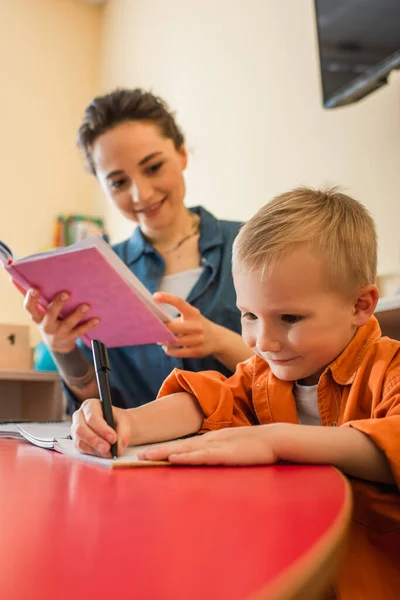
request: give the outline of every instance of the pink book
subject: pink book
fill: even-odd
[[[145,344],[173,341],[175,337],[164,324],[171,320],[167,312],[153,300],[152,295],[147,289],[99,235],[95,234],[73,245],[15,260],[6,245],[0,242],[0,259],[4,267],[22,288],[26,290],[34,286],[40,290],[40,304],[46,307],[57,293],[65,290],[71,294],[70,300],[66,303],[61,316],[65,318],[80,304],[87,303],[91,308],[82,321],[95,317],[100,318],[100,323],[81,338],[89,346],[91,339],[99,339],[109,347]]]

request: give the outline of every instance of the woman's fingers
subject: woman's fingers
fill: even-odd
[[[63,291],[54,296],[54,297],[47,307],[47,316],[49,320],[54,322],[58,319],[63,308],[66,303],[70,298],[69,292]]]
[[[85,332],[93,327],[99,320],[94,317],[87,321],[79,325],[87,316],[90,309],[89,305],[85,304],[79,306],[70,314],[66,317],[60,320],[59,316],[63,307],[62,305],[60,310],[59,304],[58,303],[54,309],[50,304],[49,306],[48,315],[50,328],[55,322],[57,325],[57,331],[63,335],[71,333],[74,338],[78,337],[82,331]],[[46,333],[52,333],[54,332],[46,328]],[[92,322],[96,320],[96,323]]]
[[[163,348],[174,349],[182,347],[191,348],[199,346],[204,342],[204,336],[197,334],[191,335],[184,335],[178,336],[174,342],[170,342],[165,344],[163,344]]]
[[[37,289],[32,288],[28,290],[25,296],[24,303],[24,307],[30,314],[32,319],[36,324],[40,324],[42,321],[46,312],[38,303],[39,293]]]
[[[34,322],[39,325],[43,336],[47,344],[52,350],[64,352],[66,346],[74,345],[77,338],[85,334],[96,326],[99,322],[99,318],[93,317],[85,321],[90,310],[90,305],[84,304],[79,306],[67,317],[61,320],[60,316],[64,307],[70,298],[70,294],[64,290],[56,295],[45,310],[38,302],[39,296],[39,290],[32,288],[26,293],[24,304],[25,308],[30,314]]]
[[[160,303],[167,304],[174,306],[178,311],[183,319],[189,319],[198,318],[201,314],[199,310],[180,297],[168,293],[162,292],[156,292],[153,296],[156,301]]]
[[[181,336],[181,335],[194,334],[198,334],[204,331],[204,328],[200,320],[194,321],[181,321],[179,317],[171,322],[167,323],[168,327],[173,334]]]
[[[201,347],[197,346],[190,348],[184,346],[180,348],[168,348],[163,346],[163,349],[166,355],[173,358],[202,358],[206,355]]]
[[[93,318],[79,326],[74,328],[71,333],[74,335],[72,335],[73,339],[80,337],[88,332],[101,322],[98,318]]]

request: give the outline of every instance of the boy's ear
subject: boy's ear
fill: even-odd
[[[372,284],[365,286],[359,290],[354,306],[353,319],[355,325],[360,326],[364,325],[367,322],[374,312],[378,301],[379,295],[378,289],[375,285]]]

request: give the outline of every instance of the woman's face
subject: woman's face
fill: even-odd
[[[138,223],[144,233],[150,236],[169,227],[182,210],[185,193],[185,185],[183,173],[187,163],[187,157],[184,145],[177,151],[172,140],[162,136],[158,127],[150,122],[129,121],[116,126],[97,138],[92,146],[92,155],[98,179],[107,197],[120,211],[127,218]]]

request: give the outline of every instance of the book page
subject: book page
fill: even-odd
[[[19,440],[23,439],[21,434],[18,428],[18,424],[16,423],[9,423],[5,422],[7,423],[0,423],[0,438],[19,439]]]
[[[67,438],[70,434],[71,422],[36,422],[34,423],[18,423],[18,429],[21,435],[30,442],[38,446],[46,448],[53,448],[55,438]]]
[[[95,234],[73,245],[74,248],[80,249],[93,247],[97,249],[109,263],[119,274],[135,291],[144,303],[164,322],[169,322],[171,319],[167,311],[159,304],[155,302],[150,292],[142,283],[104,240],[100,235]]]
[[[84,454],[75,449],[73,441],[69,439],[65,439],[57,438],[54,443],[54,449],[63,454],[81,460],[100,466],[108,468],[135,467],[167,466],[171,464],[167,461],[154,461],[140,460],[137,455],[139,451],[147,446],[131,446],[126,449],[123,456],[121,456],[115,459],[109,458],[102,458]]]

